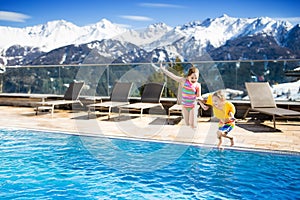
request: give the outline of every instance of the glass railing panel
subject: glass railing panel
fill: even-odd
[[[47,94],[54,94],[63,95],[69,83],[75,80],[85,82],[85,86],[82,95],[89,96],[109,96],[116,81],[129,82],[135,83],[134,85],[131,96],[135,97],[139,97],[142,91],[143,85],[148,82],[166,82],[166,88],[163,93],[163,97],[167,97],[176,98],[178,83],[167,77],[160,71],[158,63],[135,63],[133,64],[97,64],[38,66],[7,66],[0,74],[0,92],[5,93]],[[300,66],[299,60],[279,60],[275,61],[271,60],[250,61],[240,60],[238,61],[205,61],[193,62],[193,65],[199,69],[200,73],[199,81],[202,86],[202,94],[209,93],[221,89],[225,89],[237,91],[232,93],[228,98],[235,99],[241,99],[247,95],[245,87],[245,82],[253,82],[266,81],[273,85],[298,81],[299,77],[287,74]],[[178,63],[163,63],[169,70],[180,76],[184,76],[191,65],[191,63],[186,62]]]

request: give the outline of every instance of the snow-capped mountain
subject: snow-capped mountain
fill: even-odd
[[[167,62],[169,60],[175,60],[178,56],[181,60],[190,61],[196,61],[207,59],[208,54],[211,60],[259,59],[265,57],[273,59],[292,58],[299,58],[300,56],[299,43],[300,34],[299,25],[293,26],[289,22],[283,21],[278,21],[267,17],[251,18],[235,18],[224,15],[214,19],[207,19],[203,21],[195,21],[179,26],[172,28],[163,23],[153,24],[142,30],[127,29],[119,25],[113,23],[106,19],[102,19],[98,23],[80,27],[63,20],[47,22],[46,24],[23,28],[0,27],[0,33],[3,37],[0,38],[0,61],[9,65],[41,64],[68,64],[85,62],[81,58],[89,53],[90,49],[92,48],[107,59],[115,58],[114,62],[151,62],[153,59],[160,60],[159,55],[159,50]],[[81,50],[75,54],[82,54],[76,59],[67,59],[62,61],[61,58],[67,58],[66,51],[60,50],[75,47],[69,53],[75,53],[77,47],[87,45],[89,50],[86,53]],[[95,41],[104,43],[106,41],[118,43],[110,48],[105,48],[105,52],[94,47]],[[123,47],[130,44],[136,46],[135,50],[133,51]],[[264,46],[264,51],[254,53],[260,46]],[[55,59],[46,59],[50,55],[55,55],[59,57]],[[52,60],[52,63],[46,62],[44,60]],[[268,49],[268,45],[273,47]]]
[[[161,44],[164,49],[171,51],[176,51],[176,53],[182,55],[189,60],[196,57],[197,58],[201,57],[204,53],[215,48],[218,48],[226,44],[227,41],[234,40],[241,37],[248,36],[253,36],[258,34],[272,36],[278,45],[282,45],[285,36],[292,26],[289,22],[277,21],[266,17],[262,18],[252,18],[248,19],[238,18],[233,18],[226,15],[221,16],[221,17],[213,19],[208,19],[202,22],[197,21],[186,24],[185,25],[176,27],[165,35],[158,41],[149,45],[153,48],[157,48]]]
[[[117,40],[107,39],[108,40],[95,41],[85,44],[75,45],[73,44],[58,48],[42,55],[31,62],[30,64],[35,65],[39,65],[41,62],[45,65],[50,65],[54,63],[63,64],[67,64],[71,63],[76,64],[102,64],[111,63],[115,60],[121,57],[126,53],[131,52],[141,52],[141,49],[137,46],[131,43],[123,42]]]
[[[0,33],[5,37],[1,37],[0,42],[0,48],[3,49],[8,48],[14,45],[27,46],[32,46],[37,47],[46,52],[60,47],[72,44],[81,44],[90,42],[95,40],[110,39],[115,39],[139,45],[150,43],[159,38],[172,28],[163,23],[153,24],[142,30],[133,30],[122,28],[121,26],[114,24],[106,19],[102,19],[101,21],[95,24],[79,27],[71,23],[64,20],[52,21],[45,24],[31,27],[22,28],[0,27]]]
[[[172,30],[172,28],[163,23],[156,23],[158,24],[153,24],[144,29],[134,30],[126,30],[128,31],[121,33],[123,34],[116,35],[113,39],[131,43],[145,48],[151,43],[158,40],[168,32],[171,30]]]
[[[105,19],[102,19],[101,21],[95,24],[79,27],[71,23],[64,20],[60,20],[48,22],[48,23],[31,27],[22,28],[0,27],[0,33],[5,37],[1,37],[0,42],[0,48],[5,48],[9,47],[13,45],[30,46],[38,47],[43,51],[49,51],[66,45],[86,43],[95,40],[108,39],[121,34],[127,30],[117,25],[116,25]]]

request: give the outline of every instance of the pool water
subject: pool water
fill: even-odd
[[[0,199],[260,199],[300,199],[300,156],[296,155],[230,150],[220,151],[216,149],[176,144],[91,137],[87,137],[56,133],[52,133],[24,130],[16,130],[0,129]]]

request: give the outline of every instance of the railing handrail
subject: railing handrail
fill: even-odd
[[[79,67],[102,66],[119,66],[138,65],[157,64],[159,64],[159,62],[155,63],[150,62],[144,63],[146,62],[143,62],[139,63],[112,63],[92,64],[64,64],[44,65],[23,65],[7,66],[4,67],[8,68],[20,68],[27,67],[31,68],[38,67],[74,67],[78,66]],[[273,63],[280,62],[300,62],[300,59],[280,59],[276,60],[272,59],[266,59],[262,60],[225,60],[217,61],[213,60],[201,61],[179,62],[162,62],[165,64],[187,64],[192,63],[197,64],[216,63],[245,63],[249,62],[253,63],[262,62],[275,62]]]

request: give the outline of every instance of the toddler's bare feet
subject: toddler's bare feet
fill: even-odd
[[[234,146],[234,138],[230,138],[231,144],[230,146]]]
[[[220,140],[217,146],[217,147],[220,151],[222,148],[221,146],[222,142]]]
[[[224,149],[225,148],[220,145],[217,146],[218,150],[223,151]]]

